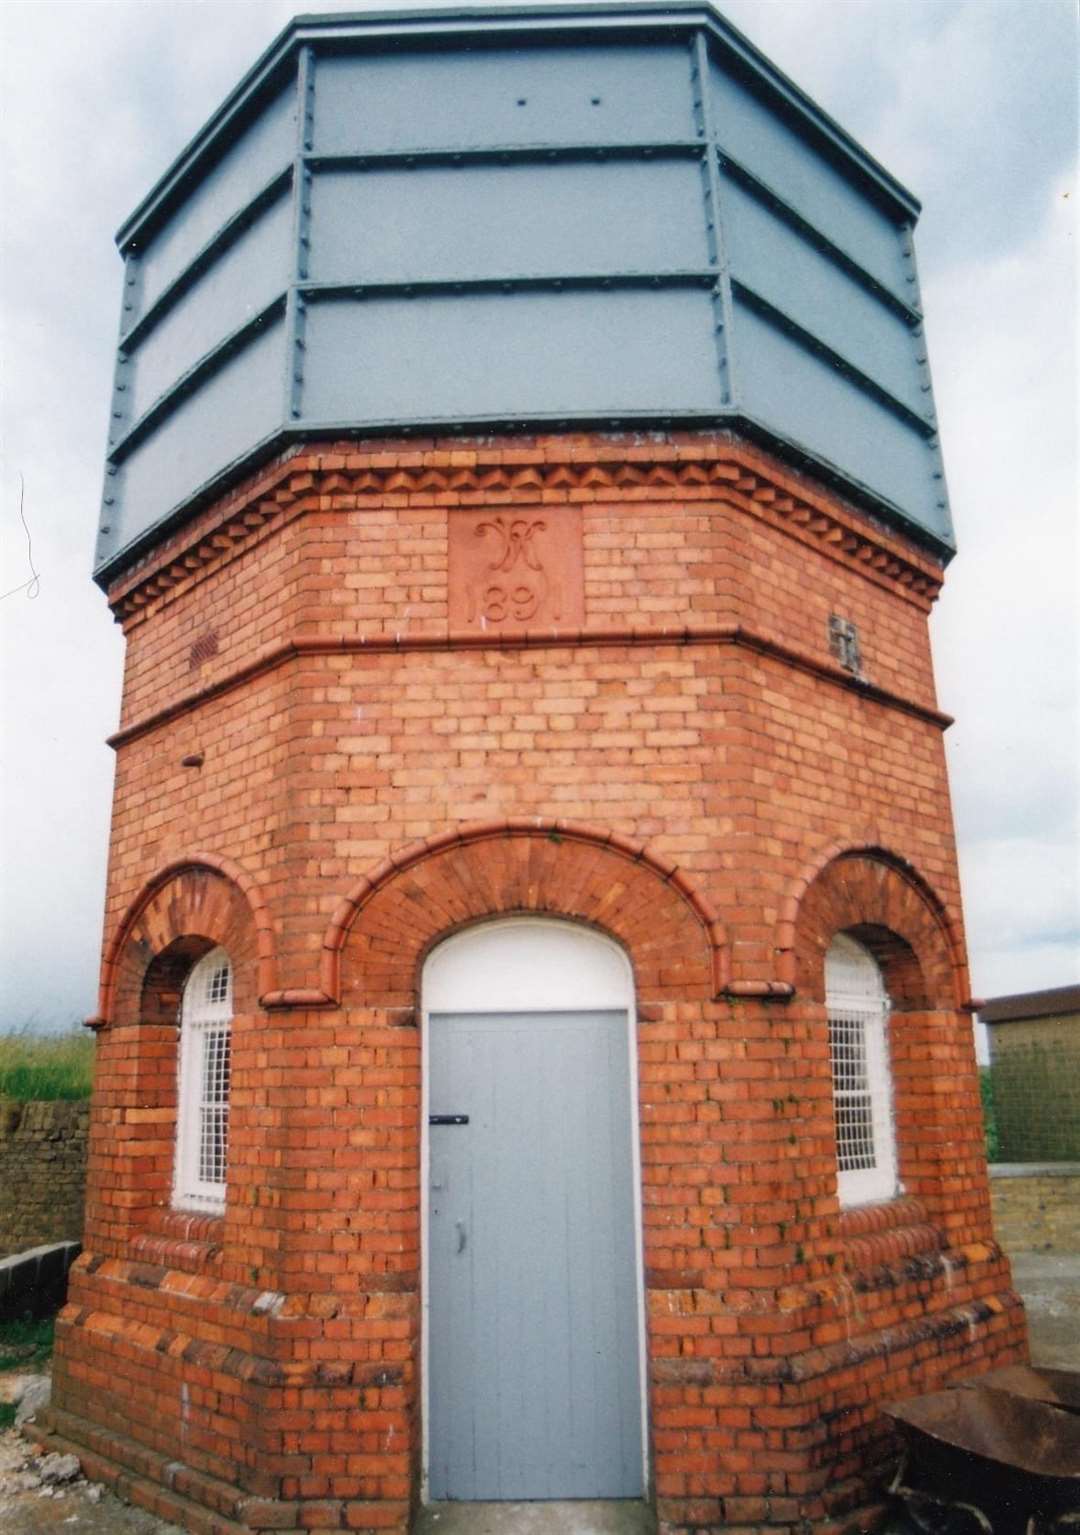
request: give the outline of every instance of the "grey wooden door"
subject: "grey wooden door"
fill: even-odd
[[[430,1022],[430,1115],[468,1114],[468,1125],[430,1125],[429,1274],[429,1495],[433,1501],[639,1497],[643,1489],[640,1370],[627,1020],[624,1011],[491,1015],[433,1015]]]

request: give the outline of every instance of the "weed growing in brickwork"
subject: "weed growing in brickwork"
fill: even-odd
[[[92,1089],[94,1058],[94,1039],[84,1033],[73,1031],[60,1035],[39,1035],[25,1028],[19,1031],[0,1035],[0,1099],[7,1098],[22,1102],[83,1099],[89,1097]]]

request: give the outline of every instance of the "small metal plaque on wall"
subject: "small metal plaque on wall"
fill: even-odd
[[[553,507],[453,510],[449,515],[449,621],[452,628],[497,632],[511,630],[580,628],[584,621],[584,589],[581,509],[566,505]]]

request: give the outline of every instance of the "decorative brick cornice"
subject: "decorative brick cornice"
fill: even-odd
[[[116,619],[138,613],[156,596],[189,584],[209,566],[220,562],[259,535],[269,521],[281,518],[282,512],[294,506],[299,492],[290,490],[289,481],[302,450],[294,447],[186,519],[177,529],[165,533],[110,582],[106,592]],[[145,600],[135,601],[137,593]]]
[[[236,488],[144,556],[109,588],[109,601],[119,622],[132,621],[156,599],[188,586],[204,572],[228,560],[275,524],[308,509],[353,509],[375,504],[448,506],[651,501],[677,498],[697,502],[722,501],[823,549],[833,557],[862,569],[868,577],[928,606],[939,593],[943,570],[934,558],[835,497],[823,493],[744,440],[724,434],[674,434],[668,439],[594,437],[539,439],[529,443],[503,439],[470,445],[454,442],[429,446],[370,443],[304,447]]]

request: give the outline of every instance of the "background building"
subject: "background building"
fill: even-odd
[[[1080,985],[988,999],[979,1006],[978,1019],[986,1026],[989,1045],[999,1160],[1008,1163],[1080,1161]]]

